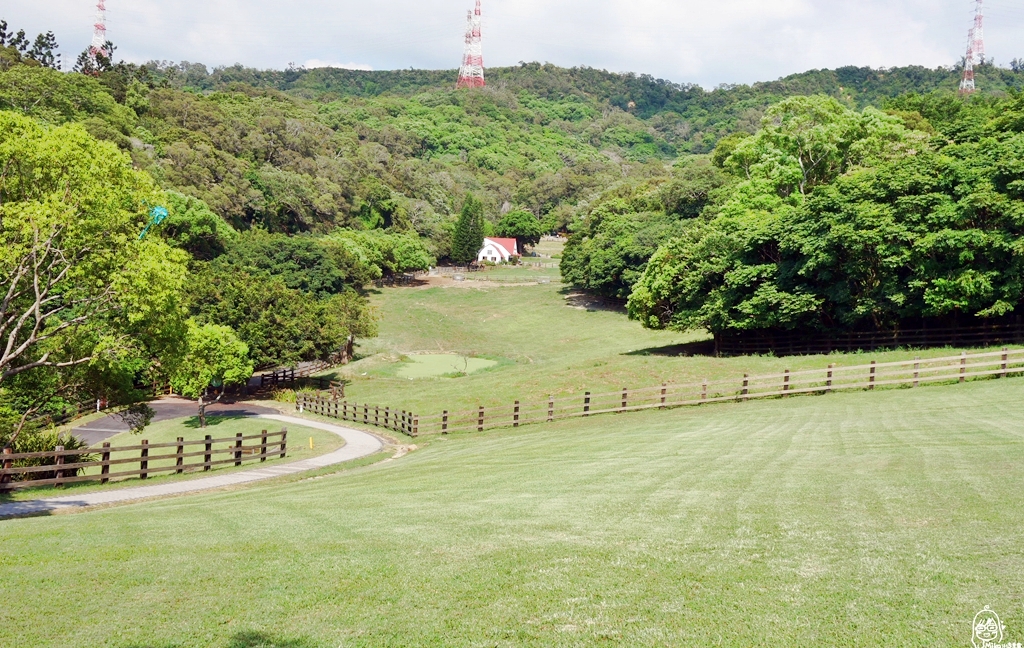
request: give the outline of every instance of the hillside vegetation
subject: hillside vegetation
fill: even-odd
[[[366,293],[370,282],[448,262],[471,262],[483,236],[497,234],[532,244],[545,232],[573,233],[560,270],[571,286],[630,302],[632,315],[649,327],[730,329],[877,324],[930,313],[1002,316],[1016,309],[1018,154],[1014,138],[1019,99],[1004,97],[1024,76],[986,63],[978,72],[984,93],[965,103],[954,96],[956,69],[818,70],[768,83],[708,90],[635,75],[534,64],[492,70],[487,90],[454,91],[452,73],[435,71],[255,70],[237,66],[210,71],[200,64],[156,62],[141,66],[117,61],[113,44],[79,57],[74,73],[61,72],[52,33],[32,39],[0,22],[0,177],[5,275],[29,283],[26,258],[51,252],[74,268],[53,281],[93,288],[86,301],[67,301],[35,329],[19,320],[17,358],[0,358],[0,428],[15,438],[31,415],[53,412],[76,400],[130,404],[167,382],[197,398],[208,386],[242,381],[250,369],[332,357],[350,336],[371,338],[382,324]],[[869,241],[856,248],[810,250],[851,224],[847,208],[870,213],[880,184],[864,173],[880,166],[932,182],[891,198],[914,213],[953,214],[957,222],[906,226],[898,213],[878,238],[900,249],[890,252]],[[829,167],[797,182],[804,134],[814,157],[825,150]],[[830,233],[803,227],[829,209],[841,211]],[[825,106],[808,122],[786,120],[804,106]],[[957,244],[971,252],[955,261],[934,259]],[[27,288],[11,303],[31,314],[33,293]],[[695,260],[715,265],[689,274],[679,270]],[[40,226],[42,212],[53,229],[53,246]],[[854,286],[824,275],[848,272]],[[839,198],[830,203],[818,195],[831,187]],[[98,213],[93,195],[110,197]]]

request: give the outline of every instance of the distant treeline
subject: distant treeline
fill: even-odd
[[[888,99],[907,93],[956,92],[962,75],[962,66],[931,68],[912,66],[881,69],[849,66],[831,70],[814,70],[752,85],[724,85],[709,91],[696,84],[677,83],[641,74],[611,72],[588,67],[561,68],[550,64],[524,63],[519,66],[487,69],[488,81],[492,87],[517,91],[524,90],[543,99],[558,100],[574,95],[629,112],[647,121],[683,152],[708,153],[720,137],[738,130],[754,133],[766,108],[787,97],[822,94],[834,97],[850,108],[879,107]],[[388,94],[410,97],[423,92],[454,87],[457,70],[415,70],[367,71],[330,68],[311,69],[259,70],[238,65],[213,69],[194,63],[153,62],[148,65],[173,87],[210,91],[227,89],[233,84],[273,89],[311,98],[372,97]],[[1024,68],[1016,59],[1008,69],[987,62],[976,70],[979,88],[988,95],[1024,88]]]

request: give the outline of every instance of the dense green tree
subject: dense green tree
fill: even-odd
[[[634,284],[643,273],[649,260],[662,244],[685,231],[690,220],[699,216],[728,182],[728,178],[706,159],[697,158],[679,166],[674,172],[671,180],[650,181],[636,185],[628,183],[611,188],[591,204],[587,213],[577,222],[566,246],[560,266],[563,279],[568,283],[600,295],[622,299],[628,298]]]
[[[427,251],[422,240],[413,233],[398,234],[378,230],[364,231],[343,230],[327,237],[324,242],[344,250],[347,256],[358,259],[360,267],[371,269],[371,278],[375,279],[410,272],[425,270],[435,263],[434,257]]]
[[[343,247],[333,246],[322,240],[311,236],[290,236],[282,234],[273,234],[257,228],[239,234],[231,239],[226,251],[211,262],[212,271],[219,274],[245,273],[253,277],[265,276],[279,278],[286,287],[320,298],[343,292],[348,289],[361,289],[370,278],[370,271],[359,258]]]
[[[459,219],[456,224],[453,239],[451,257],[454,262],[460,264],[468,264],[476,261],[484,240],[484,206],[473,194],[467,194]]]
[[[321,298],[288,287],[280,277],[266,274],[254,275],[244,271],[222,272],[207,264],[196,274],[190,309],[198,322],[230,326],[247,345],[251,358],[258,367],[265,368],[290,365],[305,360],[328,359],[341,350],[349,335],[371,337],[376,335],[375,315],[365,298],[353,291],[346,291]]]
[[[504,215],[495,228],[495,234],[500,237],[516,238],[519,253],[524,255],[527,248],[536,246],[545,232],[543,225],[531,212],[523,210],[514,210]]]
[[[704,327],[716,332],[771,329],[834,330],[898,328],[902,322],[924,318],[948,320],[996,317],[1015,311],[1022,301],[1024,182],[1024,143],[1014,115],[1024,107],[1024,99],[1016,98],[1001,103],[998,110],[971,110],[943,123],[961,134],[961,141],[941,142],[935,151],[925,142],[926,134],[906,130],[897,118],[864,113],[869,128],[850,128],[851,116],[834,112],[841,138],[826,120],[806,142],[791,145],[791,150],[824,151],[814,174],[803,174],[795,155],[783,156],[770,146],[738,148],[727,164],[745,177],[711,221],[698,222],[657,251],[630,297],[630,314],[649,327],[683,329]],[[754,140],[782,141],[770,123]]]
[[[167,192],[167,205],[170,214],[160,230],[165,240],[173,246],[187,251],[194,259],[208,261],[224,254],[239,234],[221,218],[212,212],[206,204],[199,199],[176,192]]]
[[[77,125],[48,128],[15,113],[0,112],[0,229],[0,281],[5,297],[0,306],[0,335],[6,342],[0,357],[0,390],[33,390],[51,399],[64,395],[102,395],[116,402],[130,402],[138,396],[133,383],[149,369],[174,355],[182,321],[181,292],[186,278],[186,255],[169,247],[157,237],[138,238],[148,219],[147,206],[162,203],[162,196],[149,177],[132,169],[127,157],[108,144],[98,142]],[[41,376],[10,383],[14,378],[37,371]]]
[[[209,324],[199,325],[190,320],[184,341],[184,353],[171,374],[171,384],[177,394],[197,400],[199,421],[202,428],[207,427],[206,410],[210,403],[219,401],[224,396],[224,387],[246,384],[253,373],[253,365],[248,356],[249,350],[246,344],[238,339],[234,331],[228,327]],[[216,390],[217,396],[211,400],[208,395],[210,386]]]

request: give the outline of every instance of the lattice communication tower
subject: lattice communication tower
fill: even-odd
[[[106,13],[105,0],[98,0],[96,7],[93,38],[89,50],[91,56],[94,62],[98,53],[102,53],[107,43],[106,28]]]
[[[459,72],[459,77],[456,88],[480,88],[486,86],[484,71],[482,49],[482,17],[481,0],[477,0],[475,10],[471,10],[468,15],[468,21],[463,62]]]
[[[984,28],[984,13],[983,0],[976,0],[977,5],[974,24],[969,33],[967,53],[965,59],[964,75],[960,87],[960,94],[969,95],[976,91],[975,74],[975,64],[985,63]]]

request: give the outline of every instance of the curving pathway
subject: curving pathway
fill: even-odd
[[[300,461],[222,475],[177,482],[104,491],[85,494],[0,504],[0,518],[5,518],[44,514],[57,511],[134,501],[195,492],[260,481],[309,471],[350,461],[371,455],[383,448],[383,441],[368,433],[327,423],[282,415],[261,414],[253,417],[319,429],[336,434],[345,440],[345,446],[331,453]]]

